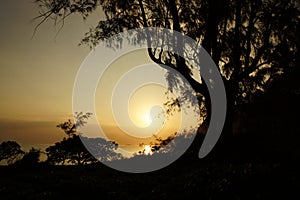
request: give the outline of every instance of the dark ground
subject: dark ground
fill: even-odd
[[[195,159],[190,155],[184,157],[167,167],[161,170],[149,173],[141,174],[131,174],[119,172],[100,164],[92,166],[37,166],[29,168],[25,168],[20,166],[1,166],[0,171],[0,199],[86,199],[90,198],[103,199],[210,199],[299,199],[300,187],[300,175],[299,171],[300,167],[298,157],[288,155],[284,157],[280,156],[261,155],[256,154],[251,157],[240,152],[228,154],[229,150],[217,156],[213,154],[201,160],[196,157]]]

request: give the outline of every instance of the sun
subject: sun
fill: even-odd
[[[149,145],[145,145],[144,148],[144,154],[148,155],[152,155],[153,153],[151,149],[151,146]]]
[[[151,112],[144,108],[143,108],[141,109],[140,109],[134,113],[132,118],[134,123],[139,127],[144,128],[148,128],[146,127],[150,128],[149,127],[152,123],[153,122],[152,117],[150,113]]]
[[[143,119],[144,128],[145,127],[149,126],[152,122],[152,118],[150,113],[145,113]]]

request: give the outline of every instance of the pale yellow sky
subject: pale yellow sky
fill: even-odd
[[[24,145],[49,144],[57,141],[64,137],[63,132],[56,128],[57,124],[71,117],[72,109],[72,96],[73,86],[77,71],[90,50],[87,46],[77,46],[86,31],[98,21],[103,16],[100,11],[91,16],[87,21],[83,21],[80,16],[73,16],[67,19],[63,29],[57,34],[60,26],[54,26],[52,20],[41,25],[32,40],[31,37],[34,29],[37,22],[30,22],[38,13],[37,6],[29,2],[13,0],[4,2],[0,9],[1,16],[0,55],[0,88],[1,92],[0,107],[0,140],[15,140]],[[98,109],[100,113],[104,114],[104,128],[110,132],[113,139],[120,138],[115,133],[121,130],[117,128],[111,128],[115,125],[112,121],[112,115],[107,115],[108,112],[105,106]],[[136,59],[132,56],[126,59],[121,59],[114,65],[120,65],[127,61],[127,66],[143,64],[143,59],[147,57],[141,53],[136,56],[142,59]],[[102,98],[111,87],[106,85],[97,95],[98,101],[108,99]],[[120,76],[124,70],[117,69],[114,75],[116,77]],[[137,141],[128,139],[128,143]]]
[[[30,1],[10,0],[5,0],[1,2],[0,13],[0,87],[1,94],[0,99],[0,140],[16,140],[20,143],[28,144],[45,143],[53,143],[65,135],[54,126],[69,117],[72,110],[72,92],[73,84],[78,68],[83,60],[90,51],[87,46],[77,46],[85,32],[101,18],[100,11],[84,22],[80,16],[73,16],[68,18],[64,27],[59,34],[55,37],[59,27],[54,27],[53,22],[51,21],[44,23],[39,29],[33,39],[31,39],[34,28],[37,22],[30,22],[38,14],[38,10],[34,4]]]
[[[86,22],[79,16],[73,16],[67,19],[64,27],[57,36],[59,25],[55,27],[52,21],[48,21],[41,26],[32,40],[31,37],[35,26],[38,22],[30,22],[38,13],[36,6],[30,2],[13,0],[5,0],[0,9],[0,25],[1,29],[0,36],[0,89],[1,93],[0,104],[0,142],[6,140],[15,140],[24,146],[50,144],[59,141],[65,135],[55,126],[62,121],[72,117],[72,98],[73,86],[78,69],[90,51],[87,46],[77,46],[85,32],[103,17],[100,10],[93,14]],[[147,140],[136,141],[138,140],[125,134],[121,135],[124,130],[117,128],[113,116],[110,112],[110,93],[123,72],[135,66],[150,62],[146,55],[146,51],[139,51],[121,58],[111,65],[113,72],[99,83],[99,90],[96,95],[96,100],[99,104],[96,115],[108,133],[110,139],[119,142],[124,139],[123,145],[128,143],[137,144]],[[140,88],[129,103],[129,113],[130,117],[137,128],[129,127],[129,131],[140,133],[147,124],[151,113],[152,105],[161,105],[166,101],[165,92],[160,86],[154,86]],[[181,118],[175,114],[162,128],[156,128],[157,124],[151,127],[155,133],[160,131],[165,137],[167,132],[171,134],[177,131]],[[151,133],[142,132],[141,137],[151,136]],[[187,124],[195,119],[193,118],[185,119]],[[126,118],[125,114],[121,112],[121,118]],[[100,88],[103,83],[104,87]]]
[[[177,131],[181,119],[179,114],[174,112],[174,115],[167,118],[163,113],[165,113],[163,105],[167,100],[166,90],[163,86],[152,83],[148,83],[144,86],[139,84],[149,76],[154,76],[158,77],[160,73],[165,74],[164,70],[152,62],[148,57],[145,50],[137,50],[139,51],[134,51],[120,57],[109,66],[100,80],[98,86],[95,97],[96,114],[100,125],[107,125],[107,127],[103,127],[111,139],[119,141],[126,140],[125,144],[132,143],[136,144],[149,141],[153,134],[156,134],[160,136],[167,137],[172,133]],[[142,73],[142,76],[136,75],[133,70],[140,67],[142,69],[144,68],[155,67],[158,69],[152,74]],[[130,73],[135,75],[133,80],[127,77],[128,81],[124,75]],[[132,91],[132,86],[138,86],[138,89]],[[113,126],[118,126],[119,128],[113,128],[114,131],[111,131]],[[117,108],[114,114],[112,107]],[[134,137],[141,138],[138,142]],[[122,78],[126,80],[122,82]],[[127,94],[130,98],[126,98]],[[112,105],[115,101],[116,105]],[[121,111],[123,107],[125,110]]]

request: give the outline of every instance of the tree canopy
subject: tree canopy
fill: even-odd
[[[299,55],[299,13],[299,6],[297,1],[291,0],[282,1],[276,0],[241,1],[237,0],[197,0],[193,1],[183,0],[126,0],[122,1],[108,0],[36,0],[41,12],[37,18],[40,22],[37,27],[50,17],[63,22],[68,15],[78,13],[85,19],[99,7],[105,14],[106,18],[100,21],[96,27],[90,29],[80,43],[87,44],[92,47],[113,35],[129,29],[148,27],[158,27],[171,29],[191,37],[204,47],[218,66],[226,88],[228,104],[228,113],[227,122],[231,123],[232,115],[235,111],[236,106],[253,101],[258,94],[263,93],[276,78],[286,71],[296,66]],[[161,44],[147,50],[150,58],[158,64],[166,64],[181,73],[190,83],[194,90],[198,93],[200,98],[205,100],[209,120],[210,105],[209,94],[204,81],[198,81],[193,77],[192,66],[187,61],[183,61],[178,55],[168,52],[170,46]],[[184,52],[187,56],[190,52]]]
[[[21,147],[17,142],[13,141],[5,141],[0,144],[0,161],[5,160],[6,160],[8,164],[12,164],[19,158],[24,154],[24,152],[21,148]]]
[[[32,147],[29,151],[30,152],[26,152],[22,158],[23,159],[18,160],[15,164],[19,165],[26,166],[30,167],[35,166],[39,164],[40,160],[41,151],[38,149]]]
[[[47,162],[50,164],[59,164],[63,165],[69,163],[67,164],[72,164],[81,165],[94,163],[99,160],[104,161],[109,161],[121,158],[121,154],[114,152],[118,146],[116,143],[108,141],[102,138],[87,138],[81,135],[78,132],[77,128],[86,124],[88,119],[91,117],[92,113],[84,113],[80,112],[75,114],[75,122],[69,118],[66,122],[63,122],[56,126],[61,129],[68,137],[63,139],[62,141],[57,142],[53,145],[46,148]],[[88,145],[89,149],[87,149],[85,145]]]
[[[46,161],[50,164],[59,164],[63,165],[67,163],[72,164],[81,165],[95,162],[97,161],[87,150],[82,143],[78,135],[73,135],[73,136],[66,139],[65,137],[61,142],[57,142],[53,145],[46,148],[46,153],[48,157]]]

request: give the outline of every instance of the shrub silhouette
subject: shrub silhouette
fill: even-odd
[[[0,161],[5,160],[6,160],[8,164],[12,164],[24,154],[24,151],[23,151],[18,143],[14,141],[5,141],[0,144]]]

